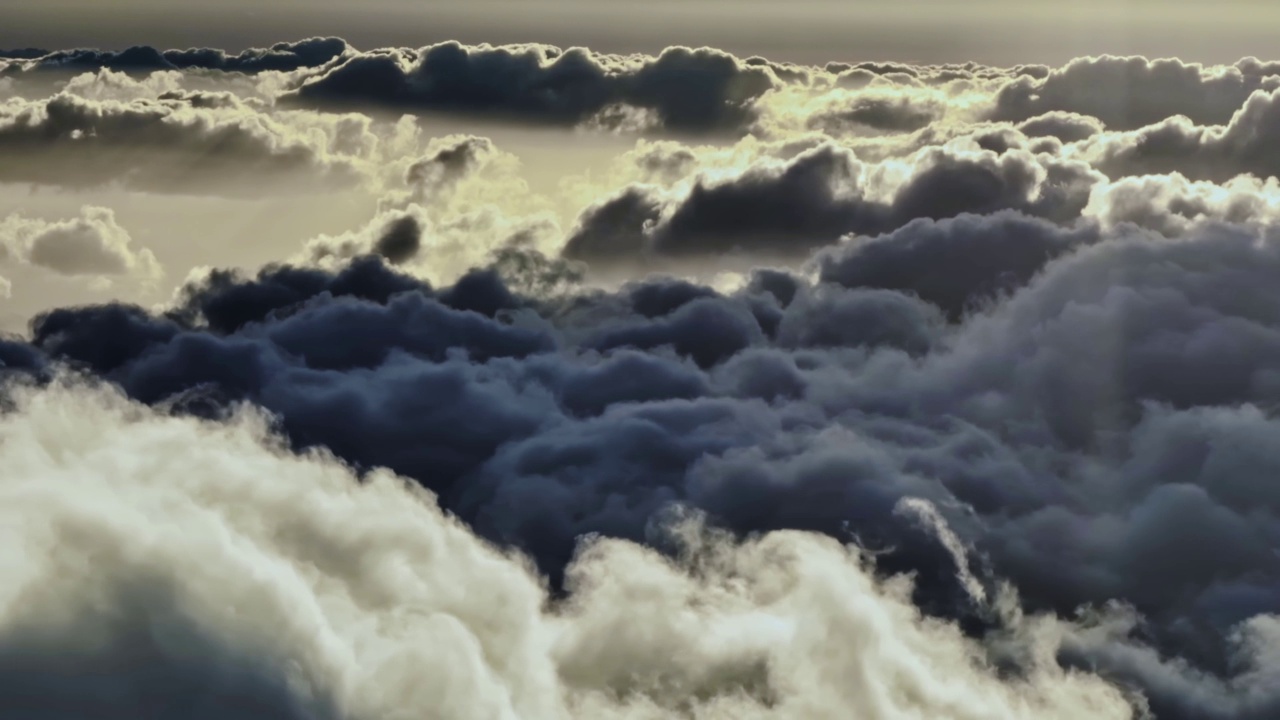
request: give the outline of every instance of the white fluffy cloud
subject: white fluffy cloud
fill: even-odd
[[[860,552],[818,535],[776,532],[738,546],[689,522],[672,526],[686,550],[674,563],[634,544],[605,540],[585,540],[569,573],[567,598],[552,601],[524,563],[487,545],[438,509],[433,498],[385,472],[361,482],[323,452],[294,457],[269,436],[262,418],[246,412],[224,425],[166,416],[128,402],[111,392],[75,383],[18,393],[17,410],[0,417],[0,553],[6,581],[0,589],[0,697],[16,715],[127,717],[145,700],[153,717],[210,718],[254,709],[256,717],[380,718],[384,717],[487,718],[792,718],[1125,718],[1133,716],[1120,691],[1089,674],[1065,671],[1052,659],[1057,633],[1048,619],[1024,620],[1004,642],[1030,653],[1018,675],[1005,678],[990,665],[986,649],[943,622],[924,619],[908,600],[908,580],[874,581]]]

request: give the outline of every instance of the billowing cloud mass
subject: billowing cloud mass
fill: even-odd
[[[1068,164],[1018,151],[998,153],[980,147],[924,150],[902,161],[870,166],[860,162],[853,150],[826,143],[785,160],[764,159],[732,178],[694,178],[680,195],[637,184],[587,210],[565,247],[566,255],[591,261],[633,260],[664,256],[700,256],[745,253],[752,258],[797,257],[848,234],[873,235],[896,229],[918,218],[941,219],[963,214],[1017,210],[1061,221],[1077,218],[1087,203],[1092,185],[1101,177],[1082,164]]]
[[[358,49],[339,39],[311,39],[260,50],[14,50],[0,62],[0,190],[65,210],[17,213],[0,222],[7,294],[37,293],[36,274],[111,282],[112,301],[42,300],[23,334],[0,338],[0,599],[0,702],[17,718],[274,718],[1052,718],[1263,719],[1280,715],[1280,495],[1273,489],[1280,466],[1280,191],[1275,134],[1280,65],[1250,58],[1223,68],[1152,58],[1082,57],[1060,68],[853,62],[806,68],[704,48],[625,56],[540,45]],[[265,266],[225,248],[225,262],[196,263],[187,237],[148,227],[145,218],[180,213],[179,196],[222,204],[238,237],[281,250]],[[355,223],[290,235],[279,197],[325,206],[350,195],[364,204]]]
[[[409,713],[442,718],[650,718],[686,712],[702,716],[890,718],[939,713],[972,718],[1128,718],[1122,693],[1095,676],[1061,669],[1049,657],[1062,641],[1052,619],[1036,617],[1013,626],[1007,645],[1036,655],[1017,680],[1003,680],[983,658],[991,649],[964,637],[954,626],[926,622],[907,599],[908,580],[875,581],[863,553],[817,534],[775,533],[741,544],[688,520],[670,526],[671,540],[683,549],[678,563],[631,543],[600,538],[583,542],[570,569],[572,593],[553,602],[525,564],[484,543],[439,509],[433,498],[386,472],[359,481],[324,453],[297,457],[281,450],[257,415],[246,412],[218,425],[160,415],[100,389],[72,384],[21,395],[1,425],[6,573],[0,629],[0,697],[14,717],[127,717],[144,705],[148,717],[363,718]]]
[[[741,125],[748,115],[751,102],[782,82],[768,63],[750,63],[713,49],[670,48],[657,57],[621,57],[596,54],[582,48],[561,49],[544,46],[471,48],[452,42],[423,48],[360,54],[305,80],[284,99],[309,106],[332,107],[382,105],[394,108],[483,114],[526,121],[577,124],[616,106],[652,110],[665,127],[677,131],[700,132]]]
[[[1172,59],[1104,56],[1078,59],[1041,77],[1021,77],[1000,90],[997,96],[996,118],[1020,120],[1049,111],[1069,111],[1095,117],[1111,129],[1130,130],[1158,123],[1172,117],[1184,116],[1200,124],[1225,124],[1255,91],[1280,89],[1280,65],[1245,58],[1231,67],[1208,67]]]

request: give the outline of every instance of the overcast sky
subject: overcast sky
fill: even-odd
[[[1254,0],[1221,0],[1212,3],[1177,0],[1078,0],[1072,3],[1023,0],[940,1],[936,0],[796,0],[788,3],[759,0],[417,0],[309,0],[193,2],[182,0],[46,0],[40,3],[0,0],[7,21],[0,30],[0,46],[120,46],[143,43],[165,46],[218,46],[233,49],[307,35],[339,35],[359,46],[420,45],[447,39],[491,43],[537,41],[617,51],[652,51],[671,44],[710,45],[742,54],[763,54],[775,59],[814,63],[836,60],[890,59],[929,62],[973,60],[995,64],[1023,62],[1058,63],[1082,54],[1140,54],[1225,63],[1249,55],[1268,56],[1273,42],[1270,3]]]

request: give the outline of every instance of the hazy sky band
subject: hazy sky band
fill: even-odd
[[[789,3],[711,0],[640,2],[632,0],[475,0],[465,3],[399,0],[374,0],[358,4],[328,0],[263,3],[235,0],[216,4],[125,0],[108,4],[78,0],[53,0],[41,3],[7,3],[5,30],[0,30],[0,47],[39,45],[52,48],[83,46],[120,47],[129,45],[241,47],[267,45],[288,36],[339,35],[361,47],[392,45],[418,46],[448,39],[477,43],[541,42],[619,52],[653,52],[672,44],[715,46],[742,55],[761,54],[776,60],[818,64],[830,61],[894,60],[927,63],[973,61],[991,64],[1038,63],[1058,64],[1076,56],[1105,53],[1179,57],[1200,62],[1225,63],[1247,56],[1268,57],[1274,43],[1268,3],[1244,0],[1211,3],[1132,0],[1055,3],[990,0],[962,3],[908,0],[893,3],[835,0],[805,0]]]

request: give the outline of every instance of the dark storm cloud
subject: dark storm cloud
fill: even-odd
[[[84,187],[117,183],[131,188],[162,192],[205,192],[258,195],[267,190],[292,192],[350,185],[362,179],[353,158],[332,154],[313,134],[305,133],[260,114],[256,109],[232,98],[197,93],[176,95],[157,100],[99,101],[62,93],[43,100],[10,102],[0,108],[0,181]]]
[[[1064,111],[1096,117],[1113,130],[1135,129],[1181,115],[1201,125],[1225,124],[1255,91],[1280,88],[1280,75],[1273,66],[1247,61],[1228,67],[1207,67],[1171,59],[1103,56],[1079,58],[1039,79],[1030,77],[1020,79],[1002,88],[997,95],[994,119],[1020,121],[1051,111]]]
[[[374,244],[373,251],[393,264],[402,263],[414,257],[419,251],[421,244],[421,237],[423,230],[419,221],[411,216],[403,216],[390,222],[385,228]]]
[[[145,72],[164,70],[211,74],[292,73],[278,99],[282,104],[317,109],[404,112],[442,112],[562,126],[588,123],[653,129],[648,122],[629,126],[627,109],[651,112],[659,128],[684,133],[749,131],[759,114],[757,102],[775,90],[793,87],[816,97],[835,88],[857,93],[803,120],[799,126],[836,133],[865,129],[907,133],[939,120],[956,97],[921,101],[919,89],[965,88],[991,98],[990,119],[1020,123],[1045,116],[1028,133],[1058,137],[1065,142],[1094,134],[1088,124],[1066,120],[1062,113],[1094,118],[1112,130],[1133,130],[1183,115],[1200,125],[1226,124],[1254,91],[1280,89],[1280,66],[1249,58],[1230,66],[1205,66],[1173,60],[1106,56],[1080,58],[1056,69],[1031,64],[998,69],[973,63],[927,66],[892,63],[831,63],[823,68],[779,64],[760,57],[741,58],[712,48],[671,47],[656,55],[621,56],[540,45],[469,46],[450,41],[420,48],[386,48],[359,52],[340,38],[313,38],[235,53],[208,48],[165,50],[143,46],[120,50],[11,51],[5,73],[23,75],[36,70]]]
[[[50,51],[39,48],[12,48],[10,49],[0,49],[0,58],[20,60],[26,60],[35,59],[47,55]]]
[[[214,271],[202,280],[184,286],[173,313],[185,324],[197,324],[219,334],[233,333],[252,323],[260,323],[274,313],[298,306],[316,296],[353,297],[384,304],[394,295],[414,291],[430,295],[431,287],[421,281],[391,271],[375,257],[354,261],[336,275],[316,270],[283,266],[265,268],[250,280],[230,271]]]
[[[856,238],[820,252],[815,258],[823,281],[850,287],[877,288],[907,292],[941,308],[954,321],[980,304],[1021,288],[1052,259],[1100,239],[1098,228],[1089,222],[1067,228],[1009,211],[989,216],[966,215],[940,222],[918,219],[889,234],[871,238]]]
[[[1082,164],[1048,162],[1048,168],[1030,153],[973,153],[961,156],[940,150],[920,154],[912,174],[886,202],[869,198],[862,165],[850,151],[828,143],[799,154],[782,164],[760,164],[727,181],[698,181],[684,197],[669,202],[645,186],[633,186],[585,211],[566,245],[566,255],[603,266],[612,263],[743,253],[758,257],[797,257],[849,234],[873,235],[887,232],[919,218],[940,219],[967,213],[989,213],[1012,208],[1059,222],[1074,221],[1087,204],[1091,188],[1100,177]]]
[[[223,50],[211,48],[172,49],[164,50],[147,46],[135,46],[119,51],[84,49],[50,51],[31,49],[16,51],[0,51],[0,56],[34,61],[23,66],[26,71],[92,72],[102,69],[138,73],[165,70],[209,70],[226,72],[255,73],[267,71],[291,71],[299,69],[320,67],[340,57],[355,52],[342,38],[310,38],[296,42],[280,42],[268,48],[252,48],[233,55]]]
[[[469,47],[450,42],[414,50],[383,50],[356,55],[307,80],[280,101],[320,108],[377,108],[453,112],[552,124],[578,124],[617,104],[655,111],[667,129],[694,132],[740,128],[749,117],[751,102],[781,82],[771,67],[745,63],[733,56],[713,49],[669,48],[657,57],[620,57],[597,55],[580,47],[567,50],[537,46]]]

